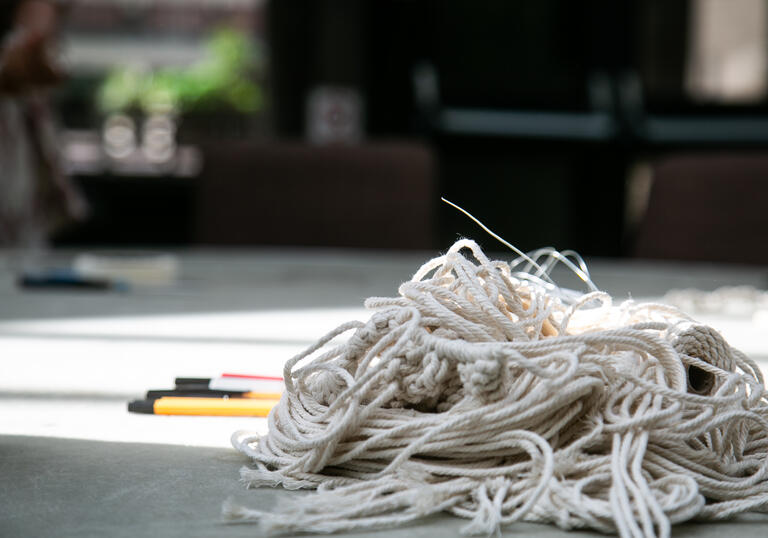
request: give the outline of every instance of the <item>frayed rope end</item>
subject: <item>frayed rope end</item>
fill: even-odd
[[[261,469],[253,469],[243,466],[240,470],[240,480],[247,488],[270,487],[274,488],[280,486],[287,490],[310,489],[315,489],[317,484],[306,480],[296,479],[286,476],[278,472]]]
[[[245,507],[236,503],[232,497],[225,499],[222,505],[221,516],[225,523],[247,523],[259,521],[264,514],[263,512]]]

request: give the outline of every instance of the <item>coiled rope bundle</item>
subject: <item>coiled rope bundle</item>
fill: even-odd
[[[616,307],[604,292],[580,294],[547,283],[550,262],[564,257],[549,250],[544,268],[526,256],[509,263],[489,260],[474,242],[462,239],[444,255],[429,262],[399,288],[399,298],[368,298],[366,306],[376,311],[368,321],[343,324],[285,365],[286,392],[270,415],[268,436],[235,433],[232,444],[255,462],[240,475],[248,486],[282,486],[288,489],[315,488],[318,492],[270,513],[226,503],[223,514],[232,521],[258,521],[265,533],[328,532],[394,526],[444,510],[470,520],[463,532],[486,535],[513,521],[551,522],[564,529],[587,528],[629,536],[669,536],[671,524],[695,518],[719,519],[768,506],[768,407],[759,370],[751,360],[727,344],[717,332],[664,305],[627,302]],[[514,271],[526,259],[539,271]],[[335,343],[335,337],[354,330],[347,342]]]

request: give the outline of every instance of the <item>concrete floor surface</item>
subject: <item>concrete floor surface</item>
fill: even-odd
[[[28,292],[18,289],[6,253],[0,256],[0,537],[111,537],[259,537],[257,525],[225,525],[220,518],[221,503],[230,496],[245,505],[269,510],[293,496],[307,494],[276,489],[245,490],[238,480],[238,469],[248,461],[226,445],[229,433],[241,427],[266,432],[265,419],[135,416],[126,413],[125,400],[141,397],[143,390],[169,388],[175,375],[208,377],[226,370],[278,374],[285,360],[342,321],[368,316],[361,308],[365,296],[389,295],[433,254],[305,251],[181,252],[182,274],[176,285],[158,289],[137,289],[129,293]],[[662,296],[668,289],[692,287],[709,291],[723,285],[768,286],[766,268],[725,268],[707,265],[598,260],[592,265],[595,282],[619,299]],[[763,336],[768,325],[753,317],[727,315],[703,320],[722,330],[727,338],[767,368],[768,348]],[[728,523],[683,525],[673,529],[675,538],[768,537],[768,516],[748,515]],[[441,514],[410,526],[348,536],[404,537],[457,536],[467,521]],[[516,524],[504,528],[504,535],[569,538],[601,535],[585,532],[565,532],[548,525]],[[575,285],[561,269],[554,278],[567,286]],[[72,254],[55,253],[63,263]]]
[[[253,537],[260,535],[257,525],[224,524],[220,516],[221,503],[229,497],[247,506],[269,509],[291,497],[309,494],[268,488],[247,490],[237,481],[238,469],[248,461],[232,449],[221,449],[133,443],[121,443],[21,436],[0,436],[0,537],[113,538],[160,537],[164,538]],[[768,516],[748,515],[731,522],[691,524],[675,527],[674,537],[718,538],[727,535],[749,538],[768,537]],[[444,536],[458,536],[466,521],[447,515],[439,515],[406,527],[342,535],[347,538],[367,536],[385,538]],[[552,526],[520,523],[504,527],[504,536],[535,536],[539,538],[578,538],[601,535],[589,532],[564,532]]]

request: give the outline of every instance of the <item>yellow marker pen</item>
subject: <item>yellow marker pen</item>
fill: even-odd
[[[239,398],[177,397],[163,397],[152,400],[138,400],[128,403],[128,412],[149,414],[168,415],[228,416],[255,416],[266,417],[271,409],[278,403],[279,399]]]

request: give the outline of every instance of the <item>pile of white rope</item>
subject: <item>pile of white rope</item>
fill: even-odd
[[[614,307],[609,296],[598,291],[582,294],[554,287],[548,275],[550,260],[565,261],[591,285],[586,271],[555,251],[538,251],[535,264],[528,256],[509,263],[488,260],[474,242],[462,239],[444,255],[430,261],[399,289],[399,298],[368,298],[366,306],[376,311],[366,323],[351,322],[338,327],[285,365],[286,392],[270,415],[268,436],[236,432],[232,443],[255,463],[240,474],[248,486],[281,486],[288,489],[315,488],[319,491],[270,513],[226,503],[223,515],[234,522],[256,521],[265,533],[329,532],[378,528],[409,522],[437,512],[448,512],[470,520],[463,530],[470,534],[499,533],[499,527],[514,521],[548,522],[565,529],[588,528],[634,537],[669,536],[671,524],[693,519],[723,519],[744,511],[764,510],[768,503],[768,407],[759,370],[753,362],[725,342],[718,333],[669,306],[628,302]],[[347,340],[339,344],[335,337],[354,330]]]

